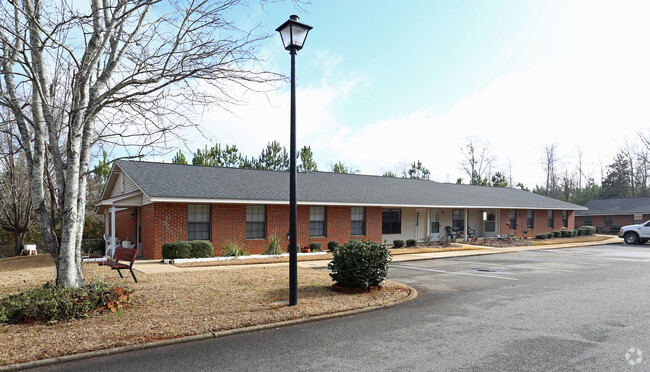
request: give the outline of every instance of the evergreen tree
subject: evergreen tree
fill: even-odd
[[[601,195],[602,199],[617,198],[623,198],[631,196],[631,188],[630,179],[631,175],[629,167],[629,162],[623,154],[620,153],[616,155],[613,163],[607,166],[608,171],[606,176],[602,183],[603,188],[604,190]]]
[[[298,173],[299,172],[318,171],[316,163],[313,158],[313,154],[310,146],[305,146],[299,151],[298,158],[300,159],[300,163],[297,168]]]
[[[227,145],[223,149],[219,143],[218,143],[209,149],[206,145],[204,150],[199,149],[194,153],[192,161],[194,165],[214,166],[225,167],[238,167],[241,162],[241,156],[236,146]]]
[[[506,187],[508,186],[508,182],[505,176],[500,172],[496,172],[492,177],[491,182],[493,187]]]
[[[383,177],[395,178],[397,177],[396,174],[389,170],[389,171],[384,172]]]
[[[262,150],[257,163],[258,169],[272,170],[281,171],[285,171],[289,169],[289,165],[290,161],[289,156],[285,148],[280,145],[279,142],[275,140],[269,143],[268,143],[266,148]]]
[[[421,162],[418,160],[417,162],[413,162],[410,169],[408,170],[408,174],[409,178],[414,179],[426,179],[428,180],[430,176],[430,172],[427,168],[423,166]]]
[[[172,163],[177,164],[184,164],[184,165],[188,164],[185,156],[179,149],[172,159]]]

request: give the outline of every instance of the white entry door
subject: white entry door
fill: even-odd
[[[430,225],[431,223],[430,229],[430,233],[432,240],[439,241],[440,239],[440,211],[438,210],[432,210],[430,213]]]

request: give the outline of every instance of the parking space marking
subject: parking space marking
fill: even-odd
[[[423,268],[401,265],[389,265],[392,267],[408,269],[424,271],[448,274],[463,275],[468,276],[485,277],[489,278],[507,280],[517,281],[520,279],[499,276],[493,275],[477,274],[457,272],[440,270]]]
[[[545,268],[526,266],[515,264],[502,264],[486,262],[467,261],[461,259],[457,259],[456,262],[463,262],[472,264],[476,264],[488,266],[509,267],[516,268],[536,270],[544,271],[567,272],[573,272],[573,270],[557,269]]]
[[[578,262],[556,261],[541,259],[530,258],[526,257],[527,258],[520,258],[522,259],[530,261],[546,262],[553,263],[569,264],[585,266],[611,266],[611,264],[594,263]],[[538,250],[536,251],[520,251],[516,253],[528,253],[541,252]],[[550,253],[554,252],[548,251],[546,252]],[[584,257],[588,257],[590,256],[586,256]]]

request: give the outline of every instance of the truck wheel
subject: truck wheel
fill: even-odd
[[[638,244],[639,240],[639,238],[637,234],[632,232],[628,233],[627,232],[624,236],[624,241],[626,244],[633,245]]]

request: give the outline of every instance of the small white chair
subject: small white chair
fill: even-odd
[[[32,253],[35,255],[39,254],[38,253],[35,244],[26,244],[25,246],[24,244],[22,251],[21,250],[21,255],[25,253],[26,252],[29,254],[27,255],[32,255]]]
[[[116,236],[115,242],[115,246],[113,246],[111,236],[110,234],[104,234],[104,239],[107,244],[106,245],[105,257],[112,257],[115,252],[115,248],[120,245],[120,241]]]

